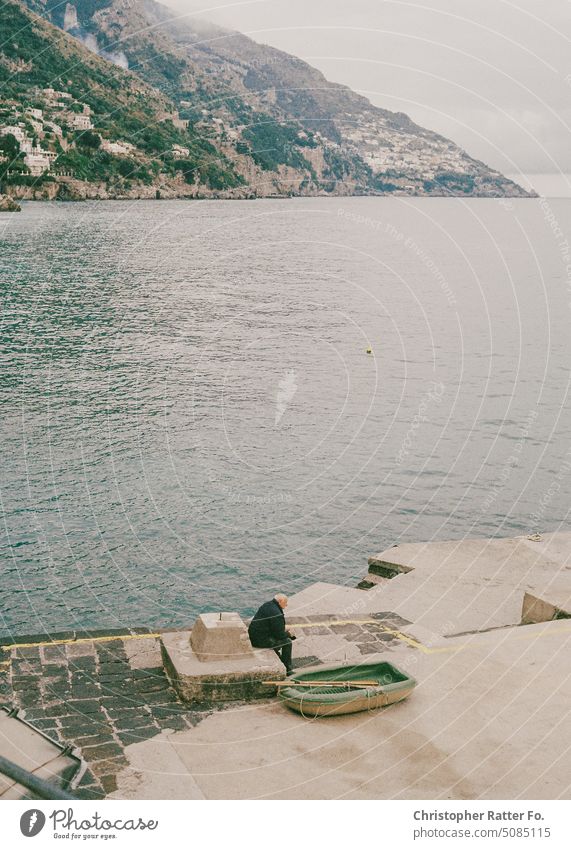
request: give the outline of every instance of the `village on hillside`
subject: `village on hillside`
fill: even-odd
[[[93,113],[89,105],[73,99],[70,93],[49,88],[33,90],[29,103],[24,105],[14,100],[0,100],[0,162],[5,166],[0,171],[4,178],[12,182],[19,182],[19,178],[31,177],[36,179],[48,174],[56,176],[73,176],[68,167],[58,165],[58,159],[69,150],[77,147],[99,149],[113,156],[126,157],[142,153],[130,142],[120,139],[111,139],[95,126]],[[183,159],[189,156],[189,148],[174,143],[166,154],[174,159]],[[180,118],[178,113],[166,113],[160,118],[171,121],[179,129],[186,129],[188,122]]]

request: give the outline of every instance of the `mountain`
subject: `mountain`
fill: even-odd
[[[151,0],[80,0],[63,4],[58,0],[26,0],[27,8],[67,33],[66,45],[73,37],[84,58],[89,50],[131,91],[139,79],[153,89],[148,102],[163,100],[153,113],[152,123],[177,134],[166,140],[161,163],[154,168],[152,186],[158,185],[163,174],[161,194],[167,196],[175,190],[171,178],[185,172],[193,187],[186,186],[185,194],[244,197],[248,196],[382,194],[489,196],[528,196],[523,189],[469,156],[454,143],[413,123],[406,115],[380,109],[345,86],[328,82],[319,71],[297,58],[233,32],[199,21],[190,22],[173,16],[172,11]],[[177,148],[190,149],[184,166]],[[137,138],[125,135],[121,127],[122,139],[138,146]],[[76,99],[81,100],[75,77],[71,75]],[[98,115],[93,127],[99,131]]]
[[[155,197],[158,190],[168,196],[182,196],[243,188],[245,180],[208,140],[172,116],[177,112],[170,99],[136,75],[96,56],[74,39],[32,13],[20,3],[9,0],[0,7],[0,30],[3,36],[0,53],[0,181],[7,194],[18,197]]]

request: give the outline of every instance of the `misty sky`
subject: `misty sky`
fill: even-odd
[[[347,84],[381,107],[408,113],[415,121],[456,141],[472,155],[507,173],[538,173],[571,172],[571,3],[567,0],[418,0],[255,0],[227,3],[205,0],[168,0],[168,5],[179,13],[197,14],[220,25],[240,30],[258,40],[299,56],[320,69],[329,79]]]

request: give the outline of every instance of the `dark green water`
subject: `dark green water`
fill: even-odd
[[[353,199],[292,201],[59,204],[26,204],[21,215],[0,215],[0,261],[2,304],[2,594],[0,628],[5,635],[69,628],[186,625],[202,609],[250,610],[278,589],[291,593],[317,580],[352,584],[366,572],[366,557],[398,541],[518,534],[567,528],[570,489],[569,337],[571,286],[564,241],[571,228],[571,201],[548,201],[562,236],[538,201]]]

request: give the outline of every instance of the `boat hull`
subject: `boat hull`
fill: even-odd
[[[367,664],[357,667],[353,665],[318,667],[292,677],[292,686],[284,688],[280,693],[280,698],[284,705],[306,717],[326,717],[375,710],[401,701],[410,696],[417,682],[406,673],[391,664]],[[344,690],[340,688],[327,687],[325,682],[324,688],[296,686],[297,682],[328,680],[339,681],[377,678],[379,685],[364,688]]]

